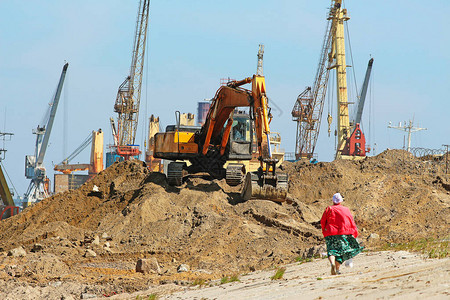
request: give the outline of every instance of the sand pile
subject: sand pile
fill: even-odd
[[[413,158],[410,153],[400,150],[386,151],[375,157],[370,157],[361,161],[336,161],[329,163],[321,163],[314,165],[299,162],[286,166],[290,175],[290,193],[318,215],[324,210],[325,199],[330,199],[333,193],[340,192],[345,198],[344,204],[352,210],[363,238],[367,239],[373,232],[380,237],[366,241],[367,246],[383,245],[388,242],[393,243],[405,242],[424,237],[445,237],[448,233],[450,218],[450,191],[448,183],[442,178],[434,173],[433,166],[428,162]]]

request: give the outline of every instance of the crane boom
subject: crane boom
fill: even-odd
[[[114,111],[118,113],[118,146],[134,145],[138,121],[142,82],[147,30],[148,25],[149,7],[150,0],[141,0],[139,4],[136,26],[132,59],[129,76],[125,80],[119,87],[114,107]]]
[[[361,90],[361,94],[359,98],[358,106],[354,124],[361,123],[361,120],[364,106],[370,78],[373,62],[374,58],[371,58],[368,63],[368,67],[367,68],[363,85]]]
[[[59,102],[60,97],[68,66],[67,62],[63,67],[62,71],[54,98],[52,102],[51,107],[50,116],[46,127],[45,128],[45,133],[43,138],[41,147],[37,157],[36,164],[40,166],[43,162],[52,129],[57,109]]]
[[[28,179],[32,179],[25,195],[25,205],[29,205],[32,203],[40,201],[47,197],[48,197],[48,185],[49,181],[46,175],[46,170],[43,164],[43,162],[48,144],[60,97],[66,74],[68,67],[68,62],[63,67],[54,98],[51,103],[49,118],[46,125],[42,127],[38,125],[37,129],[32,132],[37,135],[36,139],[35,154],[34,156],[26,156],[25,175]]]

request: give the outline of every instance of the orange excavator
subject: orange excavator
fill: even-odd
[[[242,197],[246,200],[252,198],[268,199],[278,201],[286,201],[288,185],[288,175],[278,171],[276,165],[278,160],[272,157],[269,137],[270,133],[269,124],[272,118],[266,95],[265,80],[264,76],[254,75],[239,81],[231,81],[218,89],[209,109],[206,120],[203,126],[181,126],[179,120],[179,112],[177,112],[177,124],[167,126],[166,131],[155,135],[155,144],[154,157],[173,161],[168,165],[167,176],[170,185],[181,186],[184,175],[199,173],[208,173],[214,178],[220,179],[225,178],[228,184],[234,186],[243,183]],[[244,165],[238,161],[251,160],[252,154],[253,136],[256,136],[256,143],[259,155],[260,167],[256,172],[246,172]],[[242,107],[250,109],[248,114],[239,114],[237,109]],[[244,84],[251,84],[251,90],[243,88]],[[228,167],[223,168],[228,161]],[[189,167],[186,161],[190,162]]]

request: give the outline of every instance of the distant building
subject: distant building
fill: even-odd
[[[211,103],[209,100],[204,100],[206,101],[200,101],[198,102],[197,115],[197,125],[201,126],[205,123],[208,111],[209,111]]]

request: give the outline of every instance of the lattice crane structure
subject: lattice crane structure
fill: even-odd
[[[297,121],[296,147],[295,152],[296,159],[300,159],[305,158],[309,159],[313,157],[314,151],[319,133],[320,127],[320,123],[323,110],[323,106],[327,90],[328,81],[329,77],[330,63],[329,55],[332,42],[332,25],[333,7],[329,13],[328,20],[323,42],[321,53],[313,87],[308,87],[299,95],[291,113],[294,121]]]
[[[117,141],[116,149],[117,154],[127,159],[140,154],[139,146],[135,144],[135,140],[138,122],[144,64],[149,11],[150,0],[141,0],[139,4],[136,26],[134,43],[130,73],[123,83],[119,87],[114,107],[114,111],[118,113],[117,124],[117,132],[113,133],[115,142]]]

